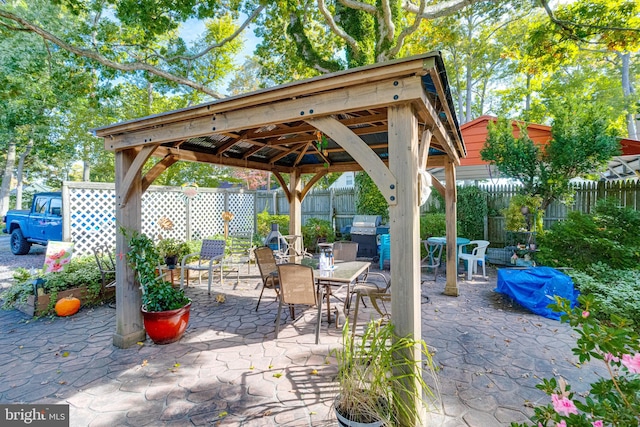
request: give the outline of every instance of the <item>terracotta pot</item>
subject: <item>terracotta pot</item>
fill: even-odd
[[[155,344],[168,344],[178,341],[184,333],[188,324],[190,313],[191,302],[180,309],[158,312],[149,312],[142,308],[141,311],[143,315],[144,326],[147,334]]]

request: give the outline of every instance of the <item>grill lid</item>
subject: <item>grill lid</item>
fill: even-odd
[[[372,227],[374,228],[380,225],[381,221],[381,216],[371,215],[357,215],[353,217],[352,228],[352,233],[354,227]],[[375,235],[375,229],[374,232]]]

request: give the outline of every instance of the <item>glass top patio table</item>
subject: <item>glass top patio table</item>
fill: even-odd
[[[427,243],[428,242],[432,244],[437,244],[446,245],[446,236],[439,236],[437,237],[431,237],[427,239]],[[458,249],[461,245],[465,245],[470,243],[470,239],[462,237],[458,237],[456,239],[456,243]],[[458,254],[459,250],[456,250],[456,266],[458,263]]]
[[[327,297],[327,314],[329,323],[331,323],[330,296],[332,295],[331,286],[337,286],[341,287],[347,285],[347,295],[345,303],[345,311],[348,310],[349,297],[351,290],[351,285],[357,278],[368,270],[370,266],[371,262],[355,261],[349,261],[347,262],[339,262],[335,264],[333,269],[329,270],[314,270],[314,277],[319,289],[322,286]]]

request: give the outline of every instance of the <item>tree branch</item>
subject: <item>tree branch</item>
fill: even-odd
[[[420,6],[415,5],[409,0],[404,0],[402,7],[405,11],[416,14],[420,13],[420,18],[423,19],[432,19],[449,15],[466,7],[479,2],[483,0],[450,0],[426,7],[420,12]],[[497,2],[500,0],[490,0],[490,2]]]
[[[355,52],[359,52],[359,47],[355,39],[338,26],[333,17],[326,7],[324,0],[317,0],[318,7],[328,24],[334,34],[343,39]]]
[[[32,32],[47,40],[65,50],[78,56],[94,60],[101,64],[116,70],[127,72],[138,71],[146,71],[152,74],[177,83],[194,89],[207,94],[217,99],[225,98],[223,95],[201,84],[188,79],[168,72],[147,63],[137,61],[123,64],[111,60],[91,50],[80,48],[67,43],[61,39],[38,26],[18,16],[0,9],[0,16],[20,24],[24,30]]]
[[[383,21],[387,30],[385,31],[381,27],[381,37],[385,38],[390,41],[392,41],[394,37],[395,31],[395,26],[393,20],[391,9],[389,2],[389,0],[382,0]]]
[[[219,42],[208,45],[207,47],[200,52],[190,56],[182,55],[166,58],[158,55],[157,57],[165,61],[170,62],[181,60],[188,61],[192,61],[205,55],[215,48],[219,48],[239,36],[258,15],[264,10],[265,6],[261,5],[248,17],[236,31]]]
[[[576,36],[574,31],[574,27],[580,27],[604,31],[619,31],[626,32],[624,31],[640,32],[640,28],[611,27],[607,26],[601,26],[579,23],[571,21],[563,20],[557,18],[549,5],[547,0],[540,0],[540,2],[551,21],[565,31],[570,38],[574,40],[586,42],[583,38]]]
[[[426,7],[426,3],[425,0],[420,0],[420,5],[417,11],[415,19],[413,24],[409,27],[405,27],[400,34],[395,45],[389,52],[389,56],[392,58],[397,54],[403,45],[405,38],[410,35],[418,29],[423,18],[423,14]]]
[[[371,5],[353,0],[339,0],[341,4],[348,8],[365,11],[367,13],[375,15],[377,11],[376,7],[373,5]]]

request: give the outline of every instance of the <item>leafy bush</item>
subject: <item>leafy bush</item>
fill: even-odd
[[[581,296],[577,299],[580,305],[571,310],[569,300],[556,298],[556,304],[552,307],[556,312],[563,313],[561,320],[569,322],[579,336],[572,352],[578,356],[580,364],[593,359],[599,360],[606,365],[610,377],[604,377],[593,383],[587,396],[583,398],[577,397],[571,390],[571,385],[561,378],[544,379],[537,387],[551,397],[551,402],[545,406],[535,408],[535,414],[531,421],[537,426],[556,426],[597,427],[612,426],[627,427],[638,426],[640,421],[640,362],[640,337],[630,326],[628,321],[613,315],[610,322],[601,322],[596,315],[600,310],[599,302],[592,296]],[[512,423],[512,427],[519,427],[528,425]]]
[[[270,215],[266,210],[262,212],[257,214],[257,227],[258,235],[265,239],[270,232],[272,223],[277,223],[281,234],[285,235],[289,234],[289,215]]]
[[[428,213],[420,217],[420,237],[423,241],[430,237],[437,236],[446,236],[446,217],[444,213]]]
[[[355,176],[356,204],[356,210],[357,214],[370,215],[380,215],[383,223],[387,222],[389,218],[388,204],[384,197],[368,174],[364,172],[358,172]]]
[[[73,258],[64,270],[50,273],[40,276],[43,282],[41,289],[47,294],[51,295],[51,303],[48,311],[51,311],[57,299],[58,292],[74,288],[87,286],[87,301],[83,300],[84,305],[94,304],[99,302],[100,293],[102,286],[101,274],[94,257],[90,256],[83,257]],[[12,309],[16,303],[25,303],[29,295],[33,295],[34,289],[32,282],[36,277],[31,275],[26,269],[17,269],[14,275],[14,283],[1,296],[3,300],[2,308],[7,309]]]
[[[594,295],[599,301],[601,305],[601,310],[598,314],[600,320],[609,321],[614,315],[628,319],[634,323],[636,329],[640,331],[640,270],[614,270],[601,263],[597,263],[582,271],[573,270],[568,272],[577,288],[581,293]]]
[[[464,236],[472,240],[477,239],[482,239],[484,236],[484,219],[488,212],[487,197],[486,192],[475,186],[465,186],[458,189],[457,208],[457,227],[459,236]]]
[[[306,224],[302,226],[303,241],[307,248],[315,247],[318,238],[326,239],[326,242],[333,242],[335,239],[335,234],[329,221],[316,218],[311,218],[307,220]]]
[[[540,251],[535,257],[540,263],[551,266],[569,266],[583,271],[596,262],[601,262],[614,269],[640,269],[640,240],[637,232],[640,228],[640,212],[631,209],[618,206],[612,201],[606,200],[598,203],[593,214],[584,214],[577,212],[570,212],[567,220],[556,224],[548,231],[537,236]]]

